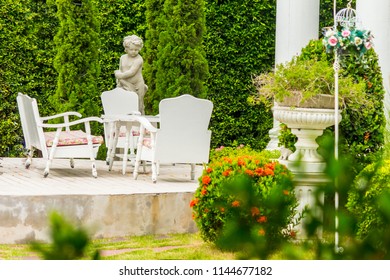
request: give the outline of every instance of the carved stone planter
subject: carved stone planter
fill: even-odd
[[[280,122],[286,124],[297,137],[298,139],[295,145],[296,151],[288,157],[288,160],[282,161],[293,173],[296,186],[296,192],[299,203],[298,212],[301,212],[305,207],[309,207],[314,212],[317,217],[322,219],[322,214],[319,207],[315,207],[316,196],[316,188],[328,180],[324,175],[325,163],[323,159],[317,152],[318,145],[315,139],[322,134],[324,129],[335,124],[335,109],[297,108],[279,106],[274,106],[274,118]],[[295,228],[298,232],[298,238],[305,238],[306,235],[301,225]],[[323,203],[324,197],[322,193],[318,199]],[[322,229],[316,234],[322,238]],[[341,114],[338,114],[338,121],[341,121]]]

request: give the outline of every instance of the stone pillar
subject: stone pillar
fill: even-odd
[[[362,24],[364,28],[371,30],[374,37],[374,49],[378,55],[379,63],[382,71],[384,87],[386,90],[384,101],[385,109],[385,113],[387,121],[387,127],[390,127],[390,118],[389,114],[390,106],[390,0],[357,0],[356,7],[357,16],[361,19]]]
[[[277,0],[276,25],[275,65],[288,62],[295,56],[299,54],[302,48],[306,46],[311,39],[317,39],[319,34],[319,14],[320,0]],[[273,127],[269,133],[271,140],[266,148],[269,150],[278,149],[279,122],[274,119]]]

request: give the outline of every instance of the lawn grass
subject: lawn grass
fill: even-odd
[[[88,247],[85,259],[90,259],[95,252],[99,251],[101,260],[233,260],[241,258],[239,253],[229,252],[219,250],[214,244],[205,242],[201,238],[199,233],[193,233],[189,234],[177,234],[159,235],[133,236],[116,238],[98,239],[92,241]],[[309,260],[316,259],[315,251],[310,242],[305,244],[295,243],[290,243],[285,245],[283,249],[273,254],[269,259],[274,260],[286,260],[290,259]],[[32,251],[28,244],[0,244],[0,260],[23,260],[40,259],[40,257],[36,252]],[[324,235],[324,242],[331,242],[333,237],[329,233]]]
[[[144,236],[137,236],[117,238],[101,239],[93,240],[89,246],[86,255],[91,257],[95,251],[99,250],[102,260],[195,260],[232,260],[236,259],[236,254],[229,252],[223,252],[218,249],[212,244],[204,242],[198,233],[191,234],[152,235]],[[0,244],[0,260],[21,260],[40,259],[39,255],[31,250],[29,244]]]

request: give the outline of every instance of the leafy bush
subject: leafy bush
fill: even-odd
[[[251,226],[251,232],[261,238],[265,238],[270,246],[289,234],[285,231],[292,222],[297,204],[290,172],[284,165],[270,159],[271,154],[267,152],[257,152],[247,147],[241,146],[237,148],[220,148],[213,152],[209,165],[204,168],[202,175],[199,179],[199,186],[191,203],[193,210],[194,217],[203,239],[207,241],[215,242],[222,237],[227,224],[237,214],[246,224]],[[233,192],[228,190],[241,186],[236,181],[237,177],[244,177],[249,183],[249,193],[243,190],[237,189]]]
[[[389,222],[388,217],[381,215],[381,208],[384,207],[388,208],[390,205],[381,205],[381,200],[385,198],[385,193],[390,194],[390,188],[389,184],[390,178],[390,160],[384,160],[386,161],[371,164],[361,171],[354,182],[354,183],[348,197],[347,208],[356,216],[358,223],[357,236],[364,239],[368,234],[370,232],[374,230],[383,229]]]

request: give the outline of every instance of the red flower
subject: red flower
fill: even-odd
[[[202,195],[206,195],[207,193],[207,189],[203,188],[201,191],[201,193]]]
[[[283,194],[285,195],[289,195],[289,191],[287,190],[283,190]]]
[[[264,229],[260,229],[258,232],[259,235],[264,236],[265,234],[265,230]]]
[[[293,238],[297,237],[296,236],[296,231],[292,230],[290,232],[290,236]]]
[[[264,169],[262,168],[257,168],[255,171],[256,175],[261,176],[265,175],[264,174]]]
[[[246,172],[245,173],[250,176],[254,176],[254,172],[252,170],[248,169],[244,171]]]
[[[212,168],[208,167],[206,170],[207,173],[211,173],[213,171]]]
[[[260,210],[256,207],[252,207],[251,210],[252,217],[253,216],[255,216],[260,214]]]
[[[265,216],[260,216],[257,220],[257,222],[262,223],[268,222],[267,221],[267,217]]]
[[[239,207],[240,206],[240,202],[236,200],[234,201],[233,201],[231,205],[233,206],[231,207]]]
[[[245,166],[246,163],[245,163],[244,159],[240,158],[239,157],[237,164],[240,166]]]
[[[272,169],[268,168],[267,167],[264,171],[264,173],[266,176],[270,176],[268,175],[273,176],[274,175],[274,171]]]
[[[204,185],[208,185],[211,181],[211,178],[210,177],[206,175],[207,176],[203,176],[202,181],[202,182]]]
[[[220,210],[223,214],[225,212],[225,208],[223,207],[221,207]]]
[[[223,170],[222,175],[226,177],[230,175],[231,171],[232,170],[228,169],[224,171]]]
[[[197,198],[193,199],[190,203],[190,207],[193,207],[197,205],[199,201],[199,200],[200,199]]]

